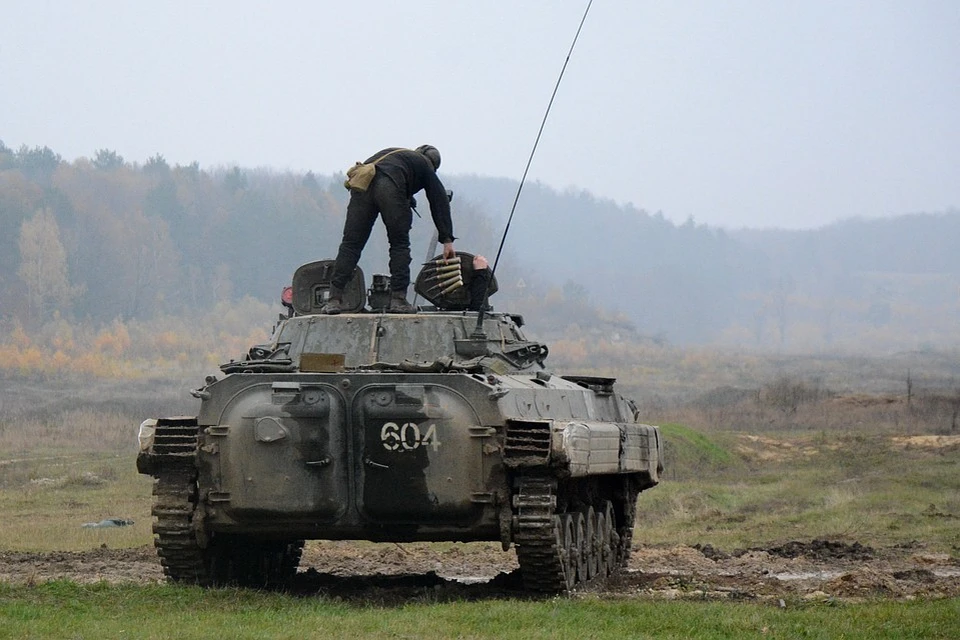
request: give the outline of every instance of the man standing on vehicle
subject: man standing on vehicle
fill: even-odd
[[[341,312],[343,291],[358,262],[376,219],[380,215],[386,228],[389,242],[389,266],[391,277],[391,297],[388,313],[413,313],[416,309],[406,300],[406,292],[410,282],[410,264],[411,260],[409,234],[412,224],[412,197],[421,190],[425,190],[444,256],[450,258],[455,256],[453,245],[454,240],[448,195],[436,172],[440,165],[441,159],[439,151],[431,145],[423,145],[414,150],[398,148],[389,148],[376,153],[363,164],[374,164],[375,174],[366,190],[351,189],[342,239],[334,266],[329,299],[321,309],[323,314],[337,314]]]

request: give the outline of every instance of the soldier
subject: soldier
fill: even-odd
[[[486,294],[492,275],[487,259],[481,255],[476,255],[473,260],[473,278],[469,284],[470,303],[467,308],[472,311],[480,311],[486,300]]]
[[[422,189],[426,192],[439,241],[443,244],[443,257],[454,257],[452,225],[449,200],[445,189],[436,173],[441,161],[439,150],[430,145],[422,145],[415,150],[392,148],[384,149],[367,160],[364,164],[374,164],[376,172],[368,188],[364,192],[352,188],[341,242],[332,275],[329,301],[320,309],[323,314],[337,314],[341,312],[343,291],[360,258],[361,252],[369,237],[378,214],[382,217],[389,239],[389,267],[391,275],[391,297],[388,313],[412,313],[416,309],[405,299],[410,280],[409,266],[411,261],[409,234],[412,223],[411,203],[414,195]]]

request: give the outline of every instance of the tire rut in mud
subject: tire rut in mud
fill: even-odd
[[[581,588],[577,593],[621,598],[700,599],[818,601],[867,598],[960,597],[960,561],[952,554],[926,552],[920,544],[874,549],[858,543],[813,540],[728,552],[705,546],[635,547],[627,569],[604,585]],[[356,545],[344,542],[309,542],[300,572],[281,589],[295,594],[388,605],[420,600],[434,602],[502,598],[524,599],[542,597],[525,591],[514,553],[501,552],[498,545],[432,545],[425,543],[402,545]],[[37,553],[0,551],[0,583],[28,584],[61,579],[82,583],[154,584],[163,582],[163,571],[152,547],[132,549],[95,549],[86,551]]]

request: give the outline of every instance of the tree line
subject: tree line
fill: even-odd
[[[569,354],[580,354],[594,342],[703,343],[794,350],[902,348],[960,344],[960,258],[951,239],[960,236],[960,211],[872,220],[850,220],[812,231],[752,230],[727,231],[688,221],[677,225],[661,215],[571,189],[561,191],[533,182],[525,186],[498,271],[501,291],[492,301],[497,308],[523,312],[540,336],[562,339]],[[159,153],[142,163],[128,162],[114,150],[100,149],[91,157],[67,161],[49,147],[11,149],[0,143],[0,332],[9,337],[15,324],[29,333],[56,319],[95,328],[234,308],[245,295],[272,304],[299,264],[336,255],[348,196],[341,176],[171,164]],[[494,256],[518,184],[512,180],[465,175],[441,176],[456,193],[453,207],[458,249]],[[386,236],[378,226],[360,264],[368,274],[387,272]],[[415,267],[429,246],[432,226],[425,201],[411,235]]]

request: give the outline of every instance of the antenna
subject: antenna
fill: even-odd
[[[558,77],[545,112],[532,149],[516,193],[500,243],[491,272],[491,282],[495,274],[519,198],[542,134],[548,116],[557,93],[561,81],[587,16],[594,0],[589,0]],[[489,294],[485,289],[483,302],[478,313],[476,328],[471,336],[472,339],[486,339],[482,327]]]

